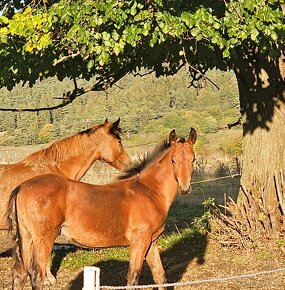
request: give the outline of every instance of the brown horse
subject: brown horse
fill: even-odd
[[[10,164],[0,164],[0,229],[8,229],[4,221],[3,216],[11,191],[20,183],[35,176],[47,173],[53,173],[61,175],[74,180],[80,180],[94,162],[98,159],[107,163],[118,169],[123,170],[130,162],[129,157],[122,145],[120,136],[119,119],[115,122],[111,123],[106,119],[104,123],[93,127],[68,138],[56,142],[47,148],[36,152],[28,156],[18,163]]]
[[[188,139],[178,138],[174,130],[169,134],[169,142],[165,142],[151,154],[126,172],[119,180],[103,185],[93,185],[77,181],[73,181],[61,176],[50,174],[35,177],[21,184],[12,192],[6,214],[10,229],[14,228],[17,237],[16,260],[13,270],[13,289],[22,289],[29,274],[33,289],[42,289],[45,277],[49,274],[48,270],[50,257],[54,242],[57,236],[61,234],[77,245],[85,247],[99,247],[130,246],[130,259],[128,275],[128,285],[137,285],[144,257],[150,267],[155,283],[165,283],[165,275],[158,249],[157,240],[164,229],[168,211],[179,189],[183,195],[190,191],[190,182],[193,169],[194,154],[193,145],[196,140],[196,132],[192,127]]]

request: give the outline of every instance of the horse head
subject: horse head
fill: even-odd
[[[102,147],[100,159],[102,161],[104,161],[111,165],[115,168],[121,170],[126,169],[129,165],[131,161],[129,157],[122,144],[120,134],[122,129],[119,127],[120,119],[119,117],[118,120],[113,123],[110,123],[107,118],[102,127],[105,133],[105,142],[102,143]]]
[[[178,184],[179,188],[179,193],[183,195],[188,195],[191,191],[191,187],[190,183],[193,170],[193,164],[195,160],[195,155],[194,151],[193,146],[196,142],[197,136],[195,129],[191,128],[189,135],[187,139],[183,138],[179,138],[176,134],[175,130],[171,130],[169,137],[169,143],[173,150],[172,151],[171,160],[173,168],[175,178]]]

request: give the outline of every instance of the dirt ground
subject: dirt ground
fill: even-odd
[[[200,281],[215,278],[232,277],[232,279],[226,281],[217,281],[210,283],[202,283],[180,287],[181,286],[170,287],[167,289],[181,289],[210,290],[214,289],[225,290],[273,290],[271,289],[280,290],[285,289],[285,255],[281,248],[276,246],[271,248],[265,247],[256,251],[244,251],[225,248],[220,247],[218,243],[206,236],[201,236],[180,241],[167,251],[161,253],[162,260],[167,276],[168,282]],[[0,232],[0,289],[11,289],[11,273],[13,265],[13,259],[11,255],[11,240],[5,231]],[[101,285],[125,285],[125,279],[128,266],[126,262],[111,260],[98,263],[94,265],[101,268]],[[46,286],[45,289],[60,289],[81,290],[83,282],[83,269],[72,272],[60,268],[60,264],[51,266],[57,277],[57,283],[53,286]],[[144,265],[140,280],[140,284],[149,284],[153,283],[149,269]],[[68,250],[57,250],[55,254],[62,258],[71,251],[77,251],[76,247]],[[237,278],[236,276],[243,275],[252,273],[261,273],[258,275],[250,278],[242,277]],[[273,270],[280,269],[282,271],[264,274],[259,272]],[[28,282],[25,289],[31,289]],[[233,279],[234,275],[237,279]]]

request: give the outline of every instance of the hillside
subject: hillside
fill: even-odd
[[[226,72],[211,71],[206,75],[220,88],[218,89],[208,81],[200,83],[200,89],[189,87],[189,77],[186,70],[182,70],[175,76],[157,78],[152,74],[137,76],[130,75],[126,77],[106,92],[97,93],[89,93],[80,97],[64,108],[51,111],[44,111],[35,113],[27,112],[0,112],[0,146],[17,146],[43,144],[75,133],[97,123],[103,122],[106,117],[112,122],[121,116],[121,126],[124,132],[123,139],[126,146],[136,146],[144,144],[151,144],[165,137],[174,127],[179,134],[187,134],[190,127],[196,128],[199,136],[197,150],[203,153],[211,142],[212,150],[235,146],[237,144],[225,144],[227,139],[233,143],[240,143],[240,131],[235,128],[231,130],[226,129],[228,124],[237,121],[239,114],[239,104],[237,86],[235,77],[232,73]],[[25,86],[18,86],[11,92],[5,89],[0,89],[0,108],[35,108],[52,106],[62,102],[62,94],[73,89],[73,84],[71,80],[58,81],[54,79],[49,79],[37,84],[32,88]],[[80,85],[88,85],[86,81],[81,81]],[[227,131],[226,135],[222,132]]]

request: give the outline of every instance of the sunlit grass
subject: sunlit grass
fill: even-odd
[[[90,266],[100,262],[108,260],[127,261],[129,260],[129,247],[115,247],[114,248],[96,249],[79,249],[73,253],[68,253],[61,263],[60,267],[71,270],[76,270],[84,267],[85,266]],[[56,254],[52,256],[56,259]]]
[[[160,250],[166,251],[171,248],[176,244],[185,239],[188,238],[194,237],[197,232],[195,229],[191,228],[187,228],[177,233],[173,233],[169,235],[163,235],[159,238],[158,243]]]

